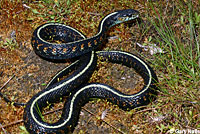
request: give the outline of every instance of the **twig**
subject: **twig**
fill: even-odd
[[[4,83],[4,85],[0,88],[0,92],[12,79],[16,76],[14,74],[12,77],[7,80],[8,81]]]
[[[100,120],[114,129],[123,134],[126,134],[124,132],[118,129],[104,120],[102,119],[100,119]],[[87,112],[92,115],[99,120],[99,118],[97,118],[95,114],[83,107],[82,109],[86,111]]]
[[[0,97],[1,97],[8,103],[13,103],[14,106],[25,106],[25,103],[21,103],[15,102],[6,97],[2,92],[1,94],[1,90],[16,76],[14,74],[12,77],[7,80],[8,81],[4,83],[4,84],[0,89]]]
[[[2,126],[2,124],[0,128],[3,130],[3,128],[6,128],[11,126],[14,125],[18,124],[23,122],[23,119],[19,120],[18,120],[10,123]]]
[[[136,112],[131,115],[134,115],[140,113],[146,112],[147,111],[151,111],[159,108],[161,107],[158,107],[154,108],[150,108],[141,110]]]
[[[2,126],[2,124],[0,127],[1,129],[9,127],[13,125],[15,125],[23,122],[23,119],[19,120],[18,120],[10,123]],[[43,114],[46,115],[53,113],[53,112],[62,110],[62,108],[60,108],[50,111],[47,112]]]
[[[5,134],[7,134],[6,130],[4,128],[0,122],[0,127],[1,127],[4,133]]]

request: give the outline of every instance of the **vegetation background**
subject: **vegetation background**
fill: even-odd
[[[20,102],[26,102],[36,93],[44,88],[46,84],[57,71],[70,64],[70,62],[64,63],[51,63],[40,58],[33,52],[30,41],[34,29],[40,25],[47,22],[57,22],[72,26],[82,32],[88,37],[94,36],[98,29],[98,25],[101,19],[106,15],[117,10],[126,9],[134,9],[139,11],[142,21],[131,26],[126,24],[119,25],[110,30],[108,34],[108,41],[103,48],[105,50],[124,50],[138,55],[148,62],[155,71],[159,80],[159,94],[156,100],[144,107],[131,110],[126,112],[111,104],[104,100],[94,100],[84,106],[81,112],[79,123],[74,132],[78,134],[87,133],[121,133],[125,134],[132,133],[163,133],[178,132],[178,130],[200,130],[200,34],[200,0],[149,0],[145,1],[127,0],[123,0],[119,1],[115,0],[101,1],[88,0],[84,1],[74,0],[5,0],[0,0],[0,81],[1,91],[11,99]],[[90,81],[105,83],[115,87],[121,91],[130,94],[135,92],[141,89],[143,80],[132,70],[123,66],[100,62],[95,72]],[[7,103],[0,97],[0,134],[24,134],[28,133],[23,124],[23,107],[16,107]],[[45,116],[50,123],[56,121],[55,115],[59,117],[60,112],[59,109],[63,106],[62,102],[50,111],[46,111],[46,113],[55,113]],[[10,82],[5,87],[3,86],[6,82]]]

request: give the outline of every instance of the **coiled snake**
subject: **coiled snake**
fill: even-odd
[[[136,19],[139,17],[139,12],[132,9],[127,9],[114,12],[104,17],[100,22],[98,32],[94,37],[87,38],[77,30],[69,26],[57,23],[47,23],[40,26],[33,33],[32,43],[35,53],[44,58],[56,60],[80,57],[76,61],[55,75],[46,88],[35,95],[29,100],[25,107],[24,114],[24,122],[25,126],[30,133],[37,134],[56,133],[56,134],[72,132],[77,123],[81,107],[91,99],[89,98],[103,98],[117,105],[123,109],[130,109],[144,105],[150,102],[156,92],[156,87],[157,79],[156,75],[150,66],[136,55],[127,52],[119,51],[95,51],[106,37],[106,32],[113,26],[120,23]],[[98,83],[82,84],[89,79],[95,69],[98,56],[103,60],[106,60],[115,63],[119,63],[134,69],[141,75],[144,80],[144,87],[139,92],[132,95],[127,95],[105,84]],[[61,117],[56,123],[48,123],[44,121],[40,115],[40,111],[50,103],[54,103],[59,100],[63,96],[69,96],[66,103],[65,103]],[[68,77],[60,81],[56,79],[71,72],[72,70],[76,70]]]

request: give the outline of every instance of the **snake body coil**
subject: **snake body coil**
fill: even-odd
[[[99,25],[99,30],[97,34],[91,38],[87,38],[77,30],[69,26],[56,23],[48,23],[40,26],[33,32],[32,45],[36,53],[40,56],[49,59],[66,59],[80,56],[79,59],[66,68],[61,71],[51,80],[46,89],[42,90],[31,98],[26,105],[24,112],[24,125],[31,134],[41,134],[52,133],[60,134],[72,132],[77,123],[81,107],[91,99],[89,98],[103,98],[117,105],[123,109],[131,109],[149,103],[155,93],[157,78],[153,70],[141,59],[135,55],[127,52],[117,51],[102,51],[94,52],[105,38],[106,32],[110,27],[120,23],[138,18],[139,12],[128,8],[127,10],[121,10],[110,14],[103,18]],[[141,75],[144,80],[144,87],[138,93],[131,95],[127,95],[107,85],[98,83],[82,84],[90,78],[95,68],[97,60],[97,57],[102,57],[101,59],[115,63],[119,63],[134,69]],[[46,107],[49,103],[53,103],[59,100],[63,96],[69,96],[68,101],[65,103],[61,117],[56,123],[48,123],[43,120],[40,114],[42,109]],[[63,75],[71,72],[75,68],[77,69],[68,77],[58,82],[56,79]]]

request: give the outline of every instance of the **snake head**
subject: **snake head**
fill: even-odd
[[[112,25],[114,25],[128,21],[133,20],[137,18],[139,18],[139,12],[135,10],[131,9],[124,9],[126,10],[121,10],[117,11],[117,13],[113,16],[114,24]]]
[[[126,10],[121,10],[114,12],[110,14],[109,14],[102,19],[99,26],[99,32],[106,31],[113,26],[117,25],[117,24],[132,20],[137,19],[135,18],[139,18],[139,12],[135,10],[131,9],[124,9]]]

